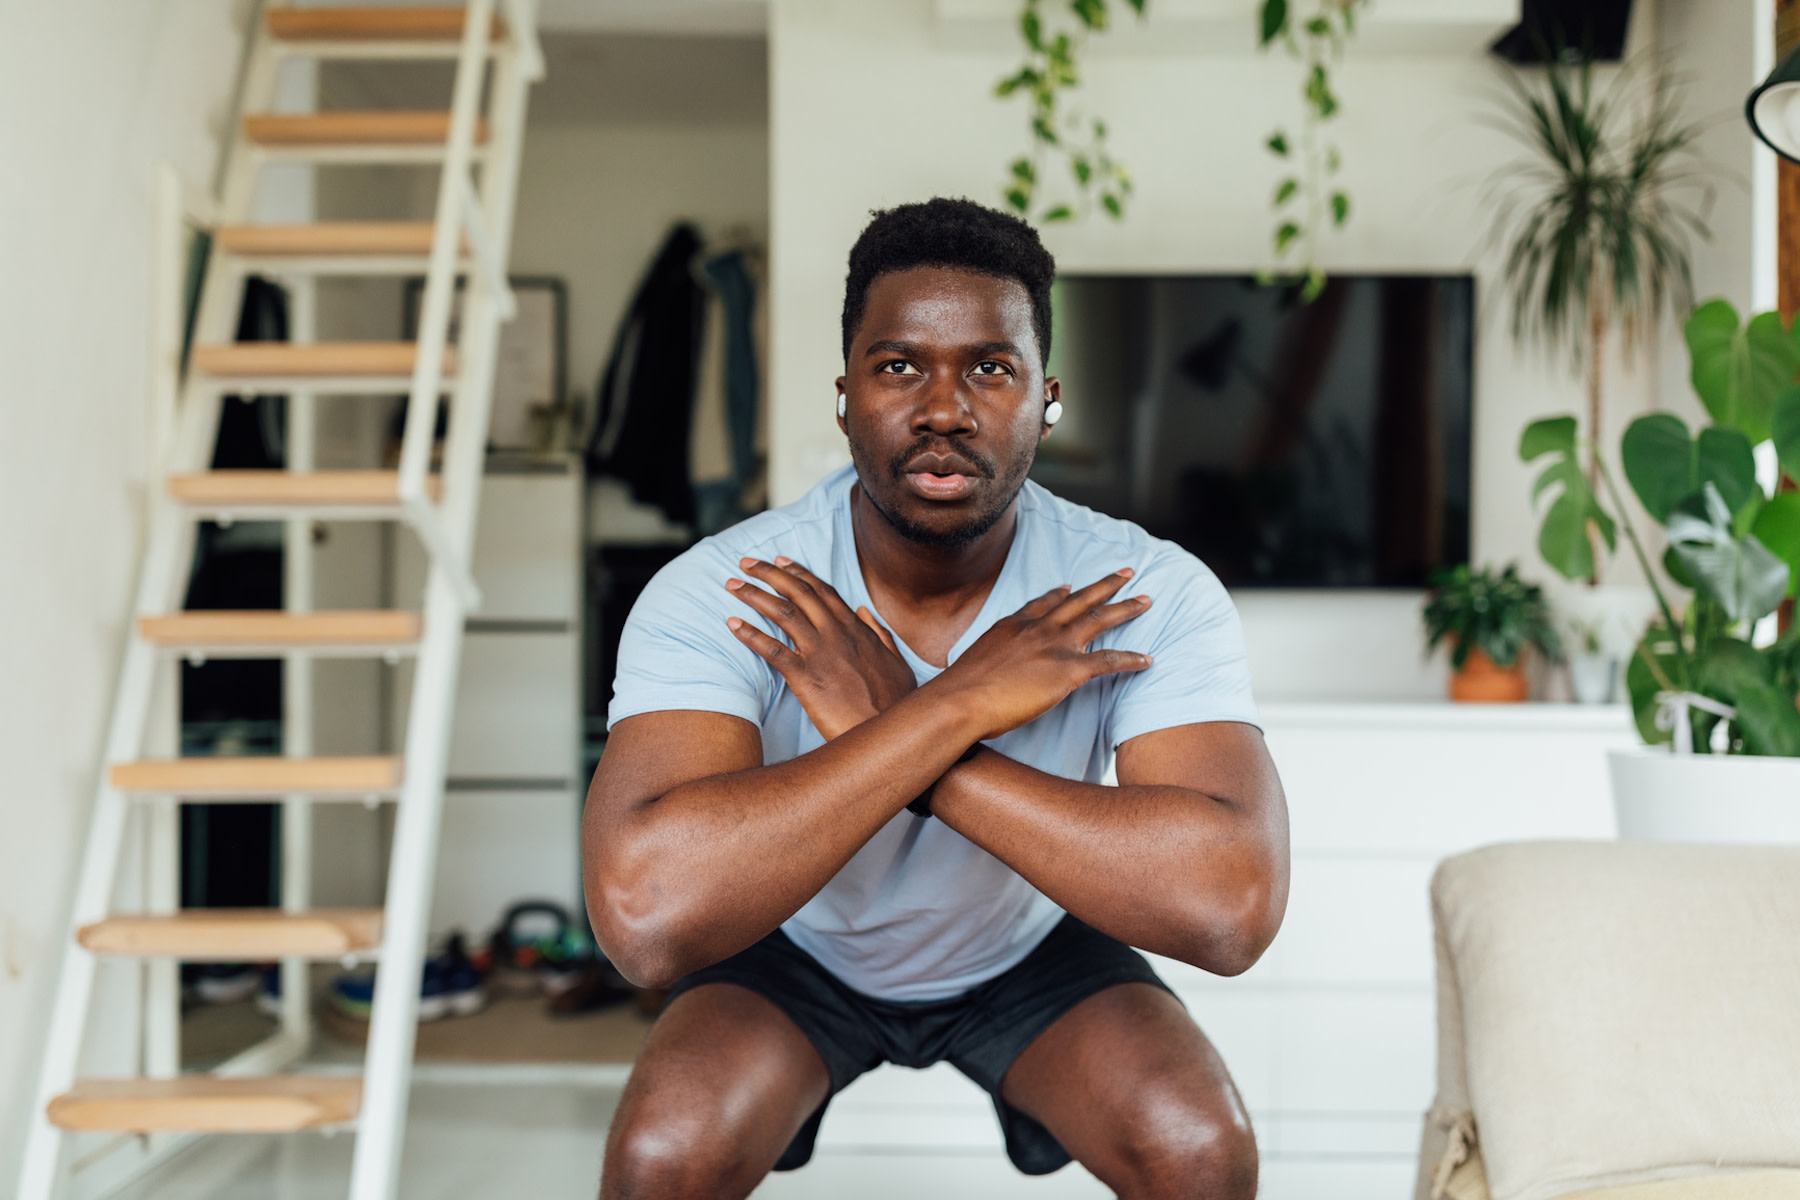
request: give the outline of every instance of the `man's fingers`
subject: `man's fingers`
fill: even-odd
[[[802,635],[812,634],[816,628],[805,612],[792,601],[782,596],[770,594],[742,580],[736,578],[727,581],[726,587],[739,599],[774,623],[798,643]]]
[[[727,624],[734,635],[754,652],[785,675],[787,666],[795,660],[791,650],[780,642],[764,633],[749,622],[737,617],[727,618]]]
[[[1082,631],[1088,635],[1089,640],[1103,632],[1118,626],[1142,614],[1151,606],[1151,597],[1139,595],[1114,604],[1106,605],[1090,611],[1082,620]]]
[[[834,616],[847,621],[851,615],[851,610],[832,586],[819,578],[803,565],[783,556],[779,556],[773,561],[778,568],[810,587],[821,599]]]
[[[1130,581],[1134,573],[1130,568],[1124,568],[1072,593],[1057,607],[1054,615],[1066,622],[1073,621],[1109,600]]]
[[[1090,680],[1109,674],[1143,671],[1154,663],[1151,656],[1135,652],[1111,649],[1088,652],[1080,657]]]
[[[824,599],[806,580],[771,562],[749,558],[740,560],[740,568],[798,609],[815,628],[823,628],[832,618],[832,614]]]
[[[1030,601],[1019,609],[1015,615],[1023,618],[1035,620],[1052,611],[1071,591],[1070,585],[1062,584]]]
[[[898,656],[900,652],[893,636],[874,616],[866,606],[860,606],[856,611],[856,616],[878,636],[887,648]]]

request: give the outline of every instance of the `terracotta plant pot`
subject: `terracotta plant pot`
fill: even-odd
[[[1449,690],[1452,701],[1483,703],[1514,703],[1526,701],[1529,695],[1529,685],[1524,669],[1522,657],[1509,668],[1501,668],[1477,646],[1470,651],[1463,667],[1452,675]]]

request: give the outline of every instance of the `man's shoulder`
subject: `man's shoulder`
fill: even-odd
[[[1215,575],[1200,559],[1178,544],[1155,536],[1133,522],[1101,513],[1059,496],[1032,482],[1025,493],[1036,525],[1050,552],[1060,558],[1077,577],[1067,581],[1080,587],[1090,573],[1095,577],[1125,567],[1131,567],[1141,583],[1150,574],[1168,581],[1180,580],[1222,589]]]

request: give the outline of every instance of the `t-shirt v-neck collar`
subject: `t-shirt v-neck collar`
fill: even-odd
[[[1022,547],[1026,537],[1032,508],[1027,484],[1016,497],[1016,522],[1013,538],[1000,571],[976,615],[950,649],[946,664],[954,664],[965,650],[999,619],[1017,608],[1024,602],[1012,599],[1024,555]],[[882,617],[866,585],[855,536],[851,498],[858,476],[851,470],[835,502],[839,590],[852,610],[864,604],[892,631],[891,625]],[[895,633],[895,640],[915,674],[933,678],[944,669],[926,661]]]

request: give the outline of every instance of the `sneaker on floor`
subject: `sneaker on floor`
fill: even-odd
[[[206,1004],[230,1004],[252,999],[262,982],[261,968],[252,964],[234,964],[209,963],[201,965],[192,984],[192,994],[198,1002]]]
[[[420,1022],[434,1021],[449,1016],[468,1016],[480,1011],[485,1005],[486,995],[482,974],[469,959],[461,934],[449,937],[444,951],[427,959],[423,967],[418,1016]],[[375,975],[372,968],[342,974],[333,982],[330,992],[331,1003],[342,1014],[358,1020],[368,1020],[372,1009]]]

